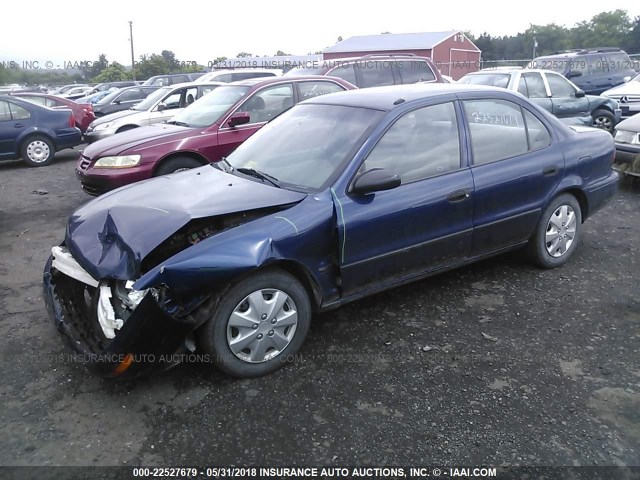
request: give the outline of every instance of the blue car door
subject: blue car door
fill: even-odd
[[[474,94],[464,94],[462,103],[470,138],[472,157],[471,167],[475,188],[473,223],[474,227],[472,256],[476,257],[526,242],[533,232],[542,210],[560,182],[563,174],[564,158],[561,146],[553,143],[550,131],[542,120],[527,109],[514,102],[500,99],[470,99]]]
[[[460,140],[457,107],[453,101],[413,109],[404,113],[387,129],[364,159],[354,179],[373,169],[385,169],[398,175],[403,183],[394,189],[366,194],[333,191],[338,221],[339,261],[343,295],[347,297],[384,285],[388,285],[462,260],[469,254],[472,239],[473,181]]]
[[[24,130],[30,126],[30,114],[28,110],[10,101],[0,100],[0,157],[7,158],[14,158],[18,147],[18,139]]]

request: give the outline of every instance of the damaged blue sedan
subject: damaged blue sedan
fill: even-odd
[[[611,135],[599,129],[567,126],[517,93],[483,86],[420,84],[367,89],[323,96],[300,103],[265,126],[227,158],[218,163],[120,188],[83,206],[71,216],[63,243],[53,248],[44,272],[44,292],[48,311],[63,338],[79,354],[87,356],[90,369],[106,377],[129,376],[172,365],[181,352],[201,352],[230,376],[251,377],[274,371],[301,348],[314,312],[334,308],[362,297],[512,249],[523,248],[534,262],[547,269],[563,265],[579,247],[582,224],[615,194],[619,176],[611,169],[615,149]]]

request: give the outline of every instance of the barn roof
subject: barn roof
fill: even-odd
[[[397,34],[386,34],[359,36],[354,36],[340,42],[324,50],[323,53],[334,53],[368,51],[388,51],[418,49],[430,49],[458,32],[453,30],[451,31]]]

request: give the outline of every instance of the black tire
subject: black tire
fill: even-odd
[[[32,135],[25,139],[21,147],[21,153],[23,161],[32,167],[40,167],[48,165],[53,161],[55,154],[55,148],[52,141],[48,138],[42,135]]]
[[[311,322],[312,312],[309,297],[305,289],[295,277],[278,269],[270,269],[247,277],[229,288],[217,302],[212,301],[200,308],[209,309],[205,313],[208,319],[204,325],[197,332],[199,346],[209,355],[216,366],[225,373],[240,378],[256,377],[275,371],[291,360],[293,355],[299,351],[305,339]],[[291,334],[290,342],[279,351],[269,337],[273,337],[273,332],[278,326],[271,327],[274,321],[279,322],[286,318],[281,315],[279,320],[261,314],[258,327],[243,329],[244,336],[237,327],[235,331],[237,337],[251,337],[260,342],[265,341],[262,350],[274,357],[252,363],[250,359],[238,356],[251,357],[254,353],[254,346],[257,355],[261,344],[252,341],[251,348],[247,348],[237,354],[233,352],[229,344],[228,334],[233,335],[234,327],[228,325],[231,315],[236,308],[242,308],[250,294],[272,289],[277,290],[289,296],[282,309],[275,313],[285,312],[284,308],[294,309],[297,314],[297,323],[291,333],[291,327],[282,327],[276,331],[283,335]],[[260,333],[263,329],[264,331],[260,341]],[[250,331],[255,330],[255,335]]]
[[[119,133],[134,129],[139,127],[136,125],[126,125],[124,126],[119,128],[116,132],[116,134]]]
[[[579,203],[573,195],[567,194],[562,194],[552,200],[542,213],[534,234],[530,240],[527,249],[529,257],[534,263],[543,268],[556,268],[566,263],[574,253],[581,239],[582,215]],[[548,250],[554,246],[552,242],[547,243],[547,231],[553,232],[555,227],[551,223],[552,218],[561,219],[558,215],[563,206],[569,208],[574,211],[575,232],[573,236],[573,240],[564,253],[557,249],[554,257]],[[563,221],[561,228],[569,227],[567,231],[559,231],[558,233],[566,236],[571,234],[571,221],[567,226]]]
[[[167,160],[162,163],[155,172],[155,176],[166,175],[178,171],[190,169],[199,167],[203,164],[192,158],[186,157],[176,157]]]
[[[610,111],[605,109],[598,109],[591,113],[593,120],[592,125],[596,127],[607,131],[613,134],[615,127],[615,118],[614,114]]]

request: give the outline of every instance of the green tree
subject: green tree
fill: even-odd
[[[92,80],[97,83],[119,81],[130,79],[131,77],[130,73],[125,70],[125,67],[116,62],[114,62],[106,68],[98,75]]]
[[[244,52],[245,51],[238,53],[236,57],[239,58],[251,57],[254,56],[250,53]]]

